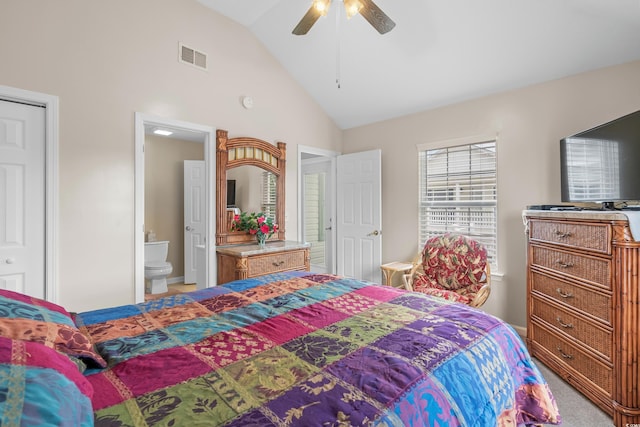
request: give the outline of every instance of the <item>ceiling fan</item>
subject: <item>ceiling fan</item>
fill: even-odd
[[[348,19],[359,13],[382,35],[392,30],[395,26],[395,22],[388,17],[372,0],[343,0],[344,5]],[[295,35],[302,35],[306,34],[320,17],[326,15],[331,4],[331,0],[313,0],[312,5],[292,32]]]

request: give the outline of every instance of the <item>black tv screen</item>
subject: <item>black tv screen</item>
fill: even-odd
[[[234,207],[236,203],[236,181],[234,180],[227,180],[227,207]]]
[[[604,203],[640,200],[640,110],[610,122],[572,136],[564,138],[560,141],[561,167],[561,197],[563,202],[599,202]]]

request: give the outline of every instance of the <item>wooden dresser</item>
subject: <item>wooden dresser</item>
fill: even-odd
[[[528,238],[527,271],[527,344],[532,354],[597,405],[612,416],[616,427],[626,427],[632,424],[640,425],[640,375],[639,368],[640,338],[640,291],[639,287],[640,261],[640,242],[633,241],[627,216],[623,213],[594,211],[540,211],[528,210],[523,213]]]
[[[217,268],[218,274],[217,281],[219,285],[235,280],[249,278],[271,273],[300,270],[309,271],[310,267],[309,249],[311,244],[287,241],[276,241],[267,243],[264,249],[260,249],[257,244],[218,246],[216,250],[217,254]]]

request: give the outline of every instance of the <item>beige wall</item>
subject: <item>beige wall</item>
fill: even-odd
[[[146,135],[145,140],[145,230],[152,230],[156,235],[157,240],[165,240],[169,241],[168,261],[172,263],[173,271],[169,278],[184,276],[184,160],[204,160],[204,144],[152,135]]]
[[[560,203],[559,139],[640,109],[640,61],[574,76],[518,90],[507,92],[350,130],[344,132],[344,153],[382,148],[383,214],[383,261],[410,260],[416,250],[418,225],[417,144],[474,136],[498,134],[498,256],[500,280],[494,281],[492,295],[484,308],[515,325],[525,326],[526,279],[525,274],[526,242],[520,211],[529,204]]]
[[[3,1],[0,16],[0,55],[0,84],[58,96],[60,101],[59,198],[59,285],[60,303],[70,310],[79,311],[134,302],[134,113],[137,112],[229,130],[231,136],[253,136],[272,142],[287,142],[287,209],[290,220],[286,225],[287,237],[296,238],[296,156],[298,144],[339,151],[341,147],[341,132],[321,109],[255,38],[243,27],[191,0],[116,0],[108,2],[65,0],[50,2],[35,0]],[[209,54],[209,71],[205,72],[177,61],[179,41]],[[254,108],[248,111],[239,104],[243,94],[254,98]]]

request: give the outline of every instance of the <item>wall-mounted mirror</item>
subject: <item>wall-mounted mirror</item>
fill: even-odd
[[[217,245],[255,242],[255,237],[244,232],[231,231],[231,223],[234,213],[241,211],[246,212],[263,212],[272,217],[279,227],[279,231],[272,236],[270,240],[284,240],[285,236],[284,216],[285,204],[285,186],[286,144],[281,142],[275,146],[263,140],[245,137],[229,138],[227,130],[218,130],[216,135],[217,157],[216,173],[217,177],[216,230]]]

